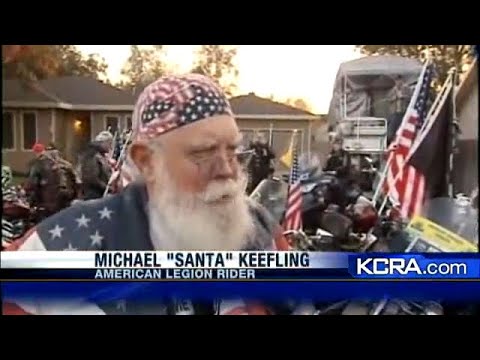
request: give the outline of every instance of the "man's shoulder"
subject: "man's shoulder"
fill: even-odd
[[[102,240],[106,239],[106,234],[111,233],[121,220],[116,215],[122,203],[123,194],[117,194],[98,199],[83,201],[77,203],[44,220],[36,226],[36,231],[42,242],[46,250],[58,251],[65,250],[99,250],[103,248]]]
[[[255,237],[251,245],[256,248],[263,249],[267,249],[271,247],[273,243],[273,239],[278,235],[280,225],[278,223],[266,208],[257,202],[249,198],[247,200],[250,212],[252,215],[255,227]]]

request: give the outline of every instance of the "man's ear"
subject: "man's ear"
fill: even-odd
[[[153,176],[153,168],[152,164],[153,156],[152,150],[143,142],[136,142],[131,144],[129,150],[130,156],[136,166],[143,176],[147,181],[151,180]]]

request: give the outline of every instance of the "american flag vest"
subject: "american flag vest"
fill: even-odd
[[[30,237],[36,232],[36,240],[48,251],[154,251],[153,245],[150,239],[148,220],[146,209],[147,195],[145,185],[136,183],[132,183],[121,192],[104,198],[80,202],[46,219],[29,232]],[[94,302],[105,314],[141,314],[166,315],[178,312],[184,313],[189,312],[197,314],[213,314],[218,306],[212,303],[192,304],[181,300],[167,299],[160,300],[154,304],[140,304],[128,300],[128,295],[119,299],[115,298],[103,303]],[[250,211],[253,216],[255,227],[255,233],[246,242],[245,251],[286,249],[278,245],[278,239],[282,239],[279,230],[279,226],[266,210],[255,202],[249,202]],[[139,291],[149,283],[139,283]],[[125,284],[131,288],[126,292],[135,291],[135,286]],[[32,240],[27,238],[26,242]]]

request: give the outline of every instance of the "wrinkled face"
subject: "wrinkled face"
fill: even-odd
[[[226,115],[222,115],[190,124],[159,137],[159,143],[153,146],[142,143],[134,143],[131,148],[131,156],[146,181],[150,202],[151,228],[159,228],[157,233],[165,233],[165,227],[175,238],[175,242],[169,245],[161,244],[166,251],[170,245],[173,250],[235,250],[241,248],[252,228],[252,223],[244,193],[246,184],[246,178],[237,160],[236,150],[241,141],[240,133],[234,119]]]

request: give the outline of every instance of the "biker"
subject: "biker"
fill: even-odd
[[[273,151],[267,142],[263,134],[258,133],[249,147],[248,150],[253,150],[253,156],[249,164],[249,168],[248,169],[251,180],[249,184],[249,188],[247,191],[250,193],[256,188],[261,181],[272,176],[274,172],[274,169],[271,162],[275,159],[275,155]]]
[[[135,106],[133,120],[134,135],[128,155],[138,175],[122,192],[93,201],[84,201],[65,210],[36,227],[35,231],[9,247],[8,251],[37,249],[52,250],[65,250],[69,249],[106,251],[116,249],[139,251],[146,249],[180,251],[288,250],[288,245],[282,234],[282,230],[266,209],[244,195],[245,178],[236,153],[237,142],[241,135],[227,97],[213,79],[197,74],[184,75],[161,78],[144,89]],[[49,303],[37,298],[34,304],[23,311],[32,314],[86,313],[85,304],[96,314],[118,313],[113,303],[98,304],[86,301],[76,305],[68,301],[68,311],[57,305],[49,308]],[[194,311],[199,314],[213,312],[226,315],[245,314],[271,314],[270,307],[243,300],[208,302],[207,310]],[[128,298],[128,306],[121,313],[163,314],[170,301],[159,299],[153,308]],[[212,101],[211,95],[221,106],[215,106],[212,111],[188,107],[198,97]],[[177,96],[173,84],[181,83],[188,90],[184,96]],[[21,302],[10,306],[10,313],[20,313]],[[173,104],[163,112],[158,110],[159,104]],[[51,228],[55,226],[56,241],[52,241]],[[66,229],[59,237],[57,231],[59,227]],[[166,92],[154,90],[167,88]],[[4,302],[4,314],[8,305]]]
[[[70,205],[71,198],[75,196],[74,189],[75,182],[71,180],[68,170],[61,161],[60,161],[47,150],[44,145],[40,143],[36,143],[32,148],[36,158],[31,162],[29,176],[26,182],[25,190],[30,203],[33,206],[41,209],[41,213],[40,218],[50,216]]]
[[[108,131],[103,131],[98,134],[93,142],[89,144],[80,157],[79,166],[79,170],[82,187],[83,197],[85,200],[99,198],[103,197],[105,191],[112,172],[112,166],[108,159],[108,155],[112,148],[113,135]]]
[[[341,168],[346,166],[347,159],[345,149],[344,151],[342,147],[342,143],[341,139],[337,138],[332,141],[332,148],[327,159],[325,167],[322,169],[325,171],[336,171]]]

